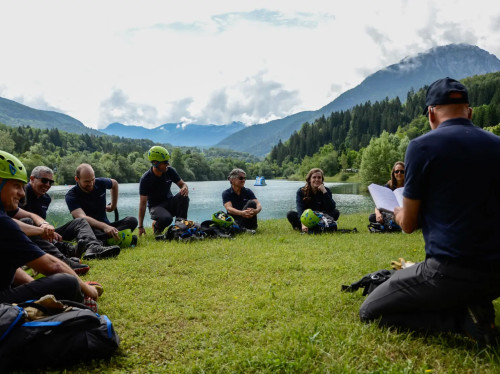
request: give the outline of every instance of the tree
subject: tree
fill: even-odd
[[[8,131],[0,130],[0,150],[2,150],[9,153],[14,153],[15,147],[15,143],[10,134]]]
[[[372,138],[369,145],[366,148],[363,153],[360,172],[361,180],[367,185],[372,183],[381,184],[385,184],[389,178],[392,167],[395,162],[402,159],[399,148],[400,142],[398,137],[384,131],[379,138]]]

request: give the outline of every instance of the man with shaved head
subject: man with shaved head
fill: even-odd
[[[139,221],[134,217],[128,217],[114,222],[110,222],[107,217],[106,212],[111,212],[116,209],[118,200],[118,183],[115,179],[105,178],[96,178],[94,171],[91,165],[84,163],[77,166],[75,178],[76,185],[68,191],[65,197],[66,203],[73,217],[86,219],[93,229],[97,239],[105,242],[110,238],[118,239],[118,232],[126,229],[135,230]],[[111,190],[111,201],[109,205],[106,204],[106,190]]]

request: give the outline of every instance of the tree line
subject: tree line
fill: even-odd
[[[336,175],[340,170],[353,169],[360,169],[362,180],[366,183],[385,183],[395,161],[404,159],[406,147],[410,140],[430,130],[427,119],[422,113],[425,106],[426,86],[417,92],[412,91],[408,93],[406,102],[402,103],[398,97],[373,103],[369,102],[355,106],[350,110],[335,112],[328,117],[321,117],[311,124],[307,122],[285,142],[280,142],[274,146],[265,161],[269,164],[269,168],[278,172],[274,176],[287,177],[301,175],[312,165],[321,167],[327,175]],[[466,78],[462,82],[468,87],[470,105],[474,108],[472,120],[474,124],[500,135],[500,72]],[[371,165],[372,161],[379,166]]]
[[[74,184],[74,178],[76,167],[82,163],[88,163],[92,165],[97,176],[103,176],[113,178],[122,183],[137,183],[142,175],[151,165],[147,158],[147,151],[156,143],[146,139],[131,139],[105,135],[99,136],[84,134],[79,135],[65,132],[54,129],[40,129],[28,127],[11,127],[0,124],[0,149],[14,154],[23,162],[29,174],[35,166],[43,165],[52,168],[55,173],[56,184]],[[189,181],[220,180],[226,178],[230,171],[235,167],[247,169],[252,173],[260,171],[255,166],[260,159],[256,156],[231,150],[214,148],[204,150],[193,147],[174,147],[165,144],[171,155],[171,164],[176,168],[183,179]]]

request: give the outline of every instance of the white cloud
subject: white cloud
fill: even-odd
[[[452,43],[471,43],[500,57],[500,6],[485,0],[477,0],[472,4],[466,0],[418,1],[387,0],[383,2],[310,0],[306,2],[290,0],[239,2],[227,0],[174,2],[113,0],[99,2],[50,0],[20,2],[0,0],[0,44],[3,48],[0,63],[0,95],[40,109],[58,110],[79,119],[87,126],[102,128],[114,121],[151,127],[168,122],[223,123],[239,120],[249,124],[264,122],[303,110],[313,110],[325,105],[346,90],[354,87],[368,75],[407,56],[423,52],[434,46]]]

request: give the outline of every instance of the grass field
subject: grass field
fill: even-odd
[[[292,230],[286,220],[261,221],[257,235],[243,234],[233,239],[222,239],[185,243],[155,241],[149,228],[147,238],[141,238],[138,247],[125,250],[115,259],[92,261],[90,273],[84,279],[100,281],[106,290],[99,302],[100,312],[110,317],[121,340],[120,351],[109,361],[99,361],[68,368],[70,372],[204,373],[499,373],[500,369],[498,353],[490,350],[478,351],[470,341],[453,335],[425,336],[397,332],[359,323],[358,310],[364,298],[360,293],[341,293],[341,285],[356,281],[369,272],[390,267],[390,262],[400,257],[417,262],[424,258],[422,234],[370,234],[367,229],[367,215],[352,215],[339,218],[339,228],[357,228],[360,233],[313,235],[302,235]]]

